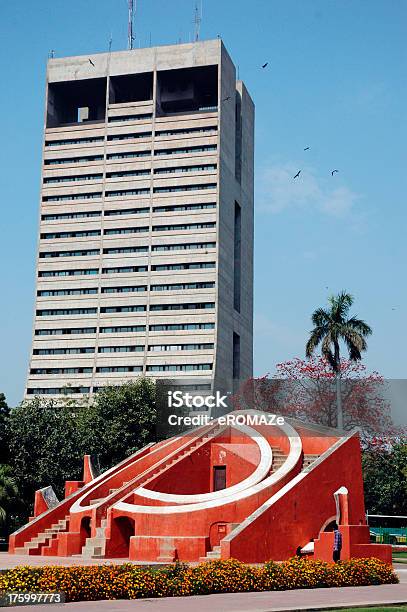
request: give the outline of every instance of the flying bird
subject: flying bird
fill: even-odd
[[[331,176],[333,176],[335,172],[336,173],[340,172],[336,169],[331,171]]]
[[[301,171],[300,169],[294,177],[293,176],[294,179],[298,178],[301,172]]]
[[[92,66],[95,67],[95,65],[91,59],[89,57],[89,61]]]
[[[308,146],[304,148],[304,151],[306,151],[310,149],[310,147]]]
[[[267,62],[263,64],[262,67],[263,69],[267,67],[268,66],[268,62]]]

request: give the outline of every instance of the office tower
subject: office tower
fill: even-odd
[[[236,79],[236,70],[221,40],[209,41],[65,58],[53,58],[48,61],[34,332],[26,396],[71,394],[78,398],[108,384],[118,384],[141,375],[178,380],[196,389],[233,388],[233,381],[252,376],[253,244],[253,146],[254,106],[244,84]]]

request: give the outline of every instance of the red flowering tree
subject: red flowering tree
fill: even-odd
[[[266,376],[246,381],[233,398],[235,409],[253,408],[273,412],[330,427],[337,427],[337,412],[335,374],[327,359],[320,357],[305,359],[295,358],[277,365],[273,377]],[[385,396],[386,381],[376,372],[368,373],[365,366],[359,362],[341,360],[340,365],[341,387],[344,421],[344,429],[349,430],[359,426],[364,438],[372,439],[376,436],[380,438],[397,435],[398,431],[392,423],[390,405]]]

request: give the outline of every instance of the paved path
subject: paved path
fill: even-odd
[[[54,605],[44,610],[51,612],[63,609],[66,612],[78,612],[83,610],[87,612],[124,612],[128,611],[137,612],[201,612],[272,612],[289,610],[332,609],[336,607],[368,606],[386,604],[407,604],[407,568],[396,564],[395,568],[400,578],[400,584],[363,587],[352,587],[328,589],[310,589],[289,591],[231,594],[139,600],[133,601],[107,601],[70,603],[65,606]],[[39,605],[17,608],[23,612],[39,612]],[[50,565],[55,560],[50,556]]]

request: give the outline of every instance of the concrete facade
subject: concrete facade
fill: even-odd
[[[34,332],[26,395],[60,395],[67,386],[72,397],[81,397],[106,384],[119,383],[142,375],[177,379],[198,389],[233,388],[233,380],[252,376],[253,279],[253,192],[254,106],[243,83],[236,80],[236,70],[221,40],[75,57],[50,59],[48,64]]]

